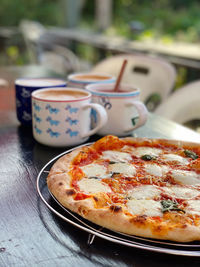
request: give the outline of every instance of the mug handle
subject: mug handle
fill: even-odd
[[[101,127],[105,125],[108,119],[107,113],[104,107],[98,104],[94,103],[91,103],[86,105],[82,108],[85,109],[92,108],[97,112],[99,120],[98,121],[96,127],[92,129],[88,132],[82,135],[81,137],[83,138],[88,137],[96,133]]]
[[[125,104],[126,107],[133,107],[131,106],[135,107],[138,113],[139,117],[139,119],[135,125],[126,129],[125,128],[125,132],[128,132],[133,130],[143,125],[147,120],[148,115],[148,111],[145,105],[140,101],[136,101],[138,100],[131,102]]]

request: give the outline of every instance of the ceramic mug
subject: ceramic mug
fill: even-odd
[[[75,73],[68,76],[68,85],[69,87],[84,88],[88,85],[90,84],[103,83],[111,83],[115,82],[116,78],[113,76],[106,74],[85,73]]]
[[[65,87],[66,85],[66,81],[64,80],[59,79],[55,78],[20,78],[15,81],[16,102],[16,111],[18,120],[23,124],[27,125],[31,125],[32,121],[31,108],[31,93],[36,90],[41,88],[56,87]]]
[[[122,84],[120,87],[118,92],[114,92],[115,83],[110,84],[95,84],[86,86],[86,90],[92,93],[92,102],[100,104],[106,109],[108,116],[108,121],[98,132],[99,135],[104,135],[111,134],[119,136],[126,136],[131,134],[133,130],[143,125],[146,121],[148,116],[148,112],[144,104],[139,100],[140,90],[130,85]],[[93,117],[93,125],[96,125],[97,115],[93,109],[92,113]]]
[[[92,135],[96,133],[107,121],[107,114],[105,109],[100,104],[91,103],[91,94],[85,90],[65,87],[66,88],[53,88],[36,90],[32,94],[32,118],[33,136],[38,142],[45,145],[58,147],[65,146],[71,146],[83,143]],[[95,128],[91,129],[91,109],[98,113],[98,119]]]

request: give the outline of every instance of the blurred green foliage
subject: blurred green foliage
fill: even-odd
[[[1,0],[0,5],[0,25],[3,26],[17,26],[23,18],[24,19],[35,20],[41,22],[42,24],[49,25],[61,25],[63,18],[62,19],[61,9],[62,11],[61,5],[61,1],[59,0]]]
[[[115,32],[122,35],[127,36],[130,38],[139,39],[141,40],[154,38],[161,39],[162,41],[169,42],[173,40],[173,39],[186,42],[194,42],[199,41],[200,37],[200,0],[155,0],[151,1],[147,0],[114,0],[114,20],[113,27]],[[138,34],[130,31],[129,25],[130,21],[138,21],[144,23],[144,30]]]
[[[120,35],[132,40],[136,40],[147,41],[155,38],[165,44],[171,43],[175,41],[194,42],[198,42],[200,39],[200,0],[135,0],[112,0],[113,6],[112,25],[104,33],[108,35]],[[67,13],[63,4],[69,0],[1,0],[0,13],[0,26],[18,26],[21,20],[25,19],[37,21],[44,25],[64,26],[65,21],[65,17]],[[97,30],[95,22],[95,0],[82,0],[83,3],[79,27],[87,29]],[[19,59],[22,57],[22,49],[18,52],[16,51],[18,44],[10,44],[11,48],[6,50],[5,56],[9,58],[9,62],[13,63],[22,64],[22,62],[27,60],[27,56],[25,55],[23,60]],[[93,48],[89,47],[86,48],[81,45],[78,46],[78,51],[83,54],[86,59],[91,60]],[[141,29],[137,29],[131,28],[131,22],[142,25]],[[181,72],[181,76],[185,76],[185,73]]]
[[[154,38],[159,38],[166,42],[169,42],[174,39],[189,42],[195,42],[199,40],[200,30],[200,0],[134,0],[113,0],[113,25],[107,30],[107,34],[119,34],[127,37],[131,39],[137,39],[144,40]],[[0,26],[17,26],[22,19],[36,20],[45,25],[63,26],[64,22],[64,16],[67,14],[64,11],[64,2],[69,0],[1,0],[0,15]],[[91,27],[95,28],[94,17],[95,19],[95,0],[83,0],[83,4],[81,22],[82,26]],[[141,22],[144,26],[143,31],[135,32],[130,30],[130,22],[132,21]]]

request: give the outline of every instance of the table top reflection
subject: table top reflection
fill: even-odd
[[[113,266],[188,266],[189,264],[193,266],[199,266],[199,258],[176,256],[160,253],[150,252],[140,249],[127,247],[104,240],[96,236],[91,246],[87,245],[88,233],[81,230],[64,221],[52,213],[43,203],[39,197],[36,188],[36,179],[39,172],[44,165],[51,159],[69,148],[52,148],[41,145],[33,139],[31,127],[27,127],[20,125],[16,118],[15,110],[11,108],[12,109],[0,110],[0,197],[0,224],[1,228],[0,249],[0,266]],[[142,127],[134,131],[134,135],[140,137],[176,139],[196,142],[200,143],[200,135],[182,126],[150,113],[147,123]],[[88,142],[96,140],[100,137],[96,135],[88,139]]]

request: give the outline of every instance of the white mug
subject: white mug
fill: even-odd
[[[113,76],[107,74],[89,73],[73,73],[68,76],[68,85],[69,87],[82,88],[84,89],[87,85],[91,84],[102,83],[111,83],[115,82],[116,78]]]
[[[32,118],[33,136],[38,142],[45,145],[58,147],[65,146],[73,146],[85,142],[90,136],[94,134],[106,123],[107,119],[106,111],[100,104],[91,103],[91,94],[85,90],[72,88],[55,88],[41,89],[37,90],[32,93]],[[98,121],[95,128],[91,129],[91,109],[94,109],[98,114]]]
[[[106,109],[108,117],[108,121],[96,134],[102,135],[106,135],[111,134],[119,136],[126,136],[131,134],[133,130],[143,125],[146,121],[148,116],[148,112],[144,104],[139,100],[140,90],[130,85],[122,84],[117,92],[114,92],[115,83],[110,84],[95,84],[86,86],[86,90],[92,93],[92,102],[100,104]],[[97,114],[93,109],[93,125],[95,125],[97,121]]]

